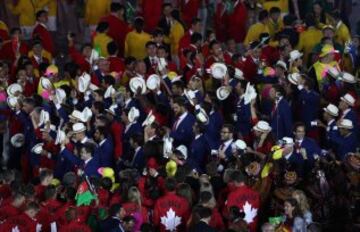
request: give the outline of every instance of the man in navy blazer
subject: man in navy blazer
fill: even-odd
[[[345,94],[342,98],[341,96],[341,100],[339,104],[339,108],[341,112],[340,117],[340,119],[346,119],[351,120],[353,124],[353,129],[351,130],[357,134],[358,135],[359,134],[358,129],[359,128],[358,123],[358,118],[356,113],[353,109],[353,108],[355,104],[355,99],[349,94]]]
[[[99,222],[100,231],[119,232],[125,232],[125,229],[123,228],[122,221],[126,214],[125,210],[122,206],[121,204],[114,204],[110,207],[109,214],[110,214],[107,218]]]
[[[187,163],[195,169],[202,173],[205,171],[205,166],[207,159],[207,157],[210,153],[210,148],[207,140],[203,133],[204,133],[205,129],[205,126],[198,122],[195,122],[194,127],[193,125],[193,130],[195,137],[191,144],[189,157],[188,158]]]
[[[130,143],[131,147],[134,151],[132,156],[130,158],[128,167],[137,169],[141,174],[145,166],[145,159],[143,150],[144,138],[142,134],[135,134],[130,137]]]
[[[294,124],[294,132],[295,148],[295,152],[300,155],[302,149],[306,152],[307,160],[308,167],[311,168],[308,170],[311,170],[314,164],[316,157],[321,155],[321,150],[317,143],[313,140],[312,139],[305,136],[306,132],[305,124],[301,122]]]
[[[192,129],[192,127],[195,122],[195,117],[190,113],[186,110],[184,100],[181,98],[176,98],[173,100],[173,104],[172,106],[174,114],[176,118],[176,119],[173,124],[172,127],[170,135],[174,140],[174,146],[176,147],[182,144],[188,147],[189,148],[194,137]]]
[[[81,173],[83,173],[88,176],[100,176],[97,170],[101,167],[97,158],[93,157],[93,155],[95,151],[95,144],[88,142],[83,145],[80,151],[80,158],[72,153],[66,148],[65,149],[65,144],[62,144],[62,148],[60,154],[61,156],[70,161],[73,165],[79,169]]]
[[[285,164],[286,168],[291,167],[291,169],[294,169],[299,176],[303,176],[304,174],[304,168],[305,162],[303,157],[302,154],[296,153],[296,151],[294,148],[294,140],[289,137],[285,137],[281,139],[284,148],[283,153],[282,162]]]
[[[354,126],[353,125],[351,120],[347,119],[341,119],[338,124],[338,129],[339,129],[337,133],[332,133],[330,136],[330,141],[335,144],[335,153],[338,160],[344,160],[347,154],[356,152],[356,149],[358,145],[357,140],[356,134],[352,131]]]
[[[219,158],[226,161],[231,158],[232,154],[233,154],[232,149],[233,138],[234,128],[231,124],[224,124],[224,125],[221,130],[221,144],[218,149],[218,152]]]
[[[290,137],[292,133],[292,114],[291,109],[288,102],[284,97],[285,92],[282,86],[277,85],[272,88],[270,92],[270,96],[275,102],[275,104],[271,114],[271,125],[273,132],[274,135],[276,139],[280,139],[286,136]]]
[[[311,79],[306,79],[303,86],[300,85],[298,86],[299,90],[298,99],[297,99],[299,104],[297,106],[301,107],[300,110],[300,120],[305,123],[307,131],[311,128],[311,122],[316,120],[318,118],[320,103],[320,94],[313,90],[313,85],[314,85]]]
[[[94,157],[98,159],[101,167],[113,167],[114,162],[113,158],[114,148],[112,140],[107,136],[107,129],[104,127],[100,126],[95,129],[94,137],[95,141],[99,144],[95,152]]]

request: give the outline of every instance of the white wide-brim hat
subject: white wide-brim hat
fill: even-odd
[[[141,94],[145,94],[146,90],[146,84],[143,78],[139,77],[134,77],[130,80],[129,84],[130,88],[133,93],[136,93],[139,87],[141,88]]]
[[[290,52],[289,56],[289,58],[290,56],[289,61],[292,62],[302,57],[303,55],[302,53],[297,50],[294,50]]]
[[[287,77],[290,83],[294,85],[298,85],[299,81],[301,77],[302,76],[298,73],[292,73],[287,76]]]
[[[20,133],[16,133],[18,134],[13,135],[10,140],[11,144],[16,148],[19,148],[23,146],[25,142],[25,139],[24,134]]]
[[[86,131],[86,128],[84,124],[82,123],[75,123],[74,125],[73,123],[72,129],[73,133],[78,133]]]
[[[16,83],[12,83],[14,84],[9,85],[6,90],[9,97],[10,96],[15,96],[17,92],[22,93],[23,91],[23,89],[21,85]]]
[[[188,156],[188,151],[186,147],[187,146],[181,145],[177,147],[176,148],[175,150],[180,152],[184,158],[186,160]]]
[[[349,94],[345,94],[342,98],[341,96],[341,100],[347,103],[348,105],[353,106],[354,106],[355,102],[355,100],[353,96]]]
[[[327,71],[328,75],[329,75],[334,78],[338,78],[341,73],[340,72],[336,67],[329,67]]]
[[[153,90],[157,89],[160,85],[160,77],[158,75],[154,74],[153,74],[151,75],[150,75],[146,81],[146,85],[148,89]]]
[[[31,150],[32,153],[40,155],[41,154],[43,150],[43,145],[45,144],[41,143],[39,143],[35,145]]]
[[[338,125],[338,128],[351,129],[353,129],[353,122],[351,120],[347,119],[344,119],[340,120],[340,121]]]
[[[59,88],[58,87],[55,91],[55,96],[58,103],[59,104],[63,103],[63,102],[66,97],[66,93],[63,89]]]
[[[323,110],[332,116],[337,117],[339,113],[339,111],[338,107],[332,104],[330,104],[325,108],[323,108]]]
[[[42,77],[40,81],[42,88],[47,89],[47,90],[52,89],[53,86],[51,82],[48,78]]]
[[[50,116],[49,112],[45,111],[46,110],[41,110],[39,120],[39,126],[46,124],[49,120],[50,122]]]
[[[345,72],[341,73],[339,76],[339,80],[340,80],[347,83],[354,84],[358,81],[356,79],[352,74]]]
[[[227,72],[227,66],[225,64],[221,63],[213,63],[215,64],[211,65],[210,70],[211,75],[216,79],[223,79],[225,76]]]
[[[146,126],[144,127],[151,125],[155,120],[156,119],[152,112],[152,109],[148,114],[146,118],[142,124],[142,126]]]
[[[7,98],[7,102],[8,106],[12,109],[16,109],[15,108],[18,102],[18,97],[10,96]]]
[[[262,121],[258,121],[256,125],[253,128],[254,130],[265,133],[270,132],[272,129],[268,122],[264,121],[260,120]]]
[[[230,89],[229,88],[225,86],[222,86],[218,88],[216,92],[216,95],[219,100],[224,100],[229,97],[230,93]]]
[[[237,68],[235,68],[235,72],[234,76],[236,79],[243,80],[244,78],[244,76],[243,71]]]
[[[62,142],[65,141],[66,136],[65,132],[59,129],[57,132],[56,139],[55,138],[55,143],[56,145],[64,143]]]
[[[128,119],[131,124],[133,122],[140,116],[140,112],[137,108],[133,107],[129,110],[127,117],[128,115]]]
[[[78,88],[79,92],[83,93],[89,88],[91,80],[91,76],[88,73],[84,72],[78,79]]]
[[[236,141],[232,143],[232,148],[235,150],[245,150],[247,146],[246,143],[242,140],[239,139],[237,140]]]

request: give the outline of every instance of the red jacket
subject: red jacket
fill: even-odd
[[[217,4],[216,11],[214,17],[214,23],[216,39],[221,42],[225,42],[226,38],[226,34],[227,28],[226,30],[227,15],[225,11],[225,6],[222,1]]]
[[[210,220],[209,225],[218,231],[223,231],[225,230],[225,226],[223,220],[223,219],[217,208],[215,207],[212,211],[212,215]]]
[[[0,222],[3,221],[4,221],[8,218],[16,216],[22,213],[22,211],[18,208],[15,207],[11,204],[6,204],[8,205],[1,206],[0,211]]]
[[[152,33],[156,27],[157,27],[160,20],[162,14],[162,10],[163,0],[142,0],[141,3],[142,11],[142,15],[144,19],[145,25],[145,31],[149,33]]]
[[[139,179],[138,183],[138,187],[140,192],[142,196],[142,202],[144,206],[152,208],[154,204],[154,200],[150,198],[150,196],[147,187],[146,187],[149,176],[143,176]],[[163,190],[164,185],[164,181],[163,177],[159,176],[157,178],[157,185],[158,189]]]
[[[67,224],[60,227],[59,232],[73,232],[77,231],[86,232],[91,232],[91,230],[89,226],[84,223],[83,223],[76,221],[72,221]]]
[[[244,219],[245,221],[248,219],[247,223],[248,223],[251,232],[257,231],[256,230],[256,229],[259,211],[260,205],[260,194],[252,189],[245,185],[238,187],[234,190],[229,193],[226,204],[226,210],[225,214],[227,215],[229,208],[233,206],[237,206],[240,210],[243,210],[246,215]],[[252,212],[252,217],[247,215],[251,215],[251,213],[250,213],[245,210],[247,205],[253,213]]]
[[[244,39],[246,35],[246,30],[247,18],[247,10],[245,4],[241,2],[240,3],[240,0],[236,1],[238,2],[233,11],[230,15],[228,15],[226,27],[227,29],[227,38],[234,38],[237,43],[241,43]]]
[[[108,58],[109,63],[110,61],[109,68],[110,72],[115,72],[119,74],[121,77],[125,70],[125,66],[121,58],[112,56],[111,56],[109,57]]]
[[[109,15],[104,17],[99,21],[106,22],[109,24],[109,29],[107,34],[116,42],[119,48],[119,56],[123,57],[124,53],[124,48],[126,35],[131,31],[131,29],[128,23],[115,16],[111,14]]]
[[[82,72],[90,72],[90,63],[86,59],[80,52],[76,50],[74,46],[69,46],[68,50],[70,57],[73,61],[74,62],[79,65]]]
[[[122,156],[123,152],[123,141],[122,137],[124,129],[124,127],[122,123],[115,120],[114,120],[111,125],[111,134],[113,139],[114,147],[114,156],[115,160],[117,160]]]
[[[126,215],[130,215],[131,217],[134,213],[138,212],[141,213],[143,222],[145,223],[149,221],[148,215],[148,211],[147,208],[141,206],[141,208],[135,203],[131,202],[127,202],[122,205],[124,208],[126,212]]]
[[[169,192],[157,200],[154,209],[153,221],[156,226],[160,226],[160,231],[165,231],[165,226],[161,223],[161,219],[162,217],[166,217],[169,212],[170,214],[170,211],[174,211],[176,216],[180,217],[181,219],[181,224],[176,228],[180,229],[178,231],[184,231],[180,228],[185,228],[186,223],[190,215],[190,208],[188,203],[187,200],[175,194],[175,192]]]
[[[0,30],[0,39],[1,37],[2,41],[5,41],[9,39],[9,36],[8,31],[1,29]]]
[[[6,221],[7,225],[13,225],[9,227],[12,228],[15,226],[19,226],[17,227],[22,228],[24,229],[19,231],[23,232],[21,231],[32,232],[36,232],[36,225],[39,223],[34,219],[30,218],[29,216],[24,213],[22,213],[22,214],[11,217]],[[1,231],[8,232],[12,230],[10,230],[0,230]]]
[[[251,56],[247,56],[245,61],[244,62],[244,68],[242,70],[244,74],[245,79],[249,81],[253,80],[253,79],[257,74],[258,69],[258,65],[256,64]]]
[[[54,46],[53,39],[51,34],[48,30],[43,24],[39,23],[37,23],[33,31],[32,36],[33,40],[36,36],[37,37],[41,39],[41,43],[44,49],[53,55],[54,55],[55,49],[54,51]]]
[[[64,205],[57,209],[55,213],[54,212],[54,217],[57,224],[58,225],[61,227],[61,226],[66,224],[67,222],[65,215],[65,213],[70,207],[74,207],[74,203],[72,202],[68,202],[64,204]]]
[[[187,27],[190,27],[191,25],[192,20],[198,16],[198,12],[201,6],[201,0],[179,0],[179,4],[181,12],[182,18]]]
[[[12,40],[5,41],[0,51],[0,53],[4,59],[11,61],[12,63],[15,61],[16,57],[15,51],[13,47],[14,45]],[[23,42],[20,42],[20,44],[19,51],[21,55],[27,56],[29,50],[27,44]]]

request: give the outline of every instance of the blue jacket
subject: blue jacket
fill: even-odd
[[[298,175],[303,176],[305,171],[304,168],[305,162],[301,154],[299,154],[294,151],[287,160],[285,157],[283,158],[288,165],[289,163],[291,167],[295,170]]]
[[[317,119],[318,118],[320,101],[320,95],[316,92],[312,90],[310,91],[306,91],[305,89],[301,89],[299,93],[298,98],[299,106],[301,107],[300,120],[305,123],[307,129],[311,128],[311,121],[313,121]]]
[[[117,217],[112,217],[110,216],[104,220],[100,221],[99,226],[100,227],[100,231],[117,232],[125,232],[121,224],[120,219],[116,218]]]
[[[64,156],[58,155],[56,157],[56,162],[54,170],[54,177],[61,180],[66,173],[72,171],[73,171],[73,164],[67,159]]]
[[[172,129],[170,136],[174,139],[174,143],[175,147],[176,147],[182,144],[188,147],[189,148],[194,136],[192,126],[193,126],[195,122],[195,118],[191,113],[187,112],[187,114],[184,119],[180,122],[178,123],[177,127]]]
[[[209,115],[209,122],[206,128],[205,134],[208,140],[209,145],[210,147],[210,149],[217,149],[219,146],[221,142],[220,139],[220,131],[223,125],[223,119],[220,113],[221,112],[216,111],[215,112],[211,112]]]
[[[143,149],[141,146],[139,150],[134,152],[134,154],[133,158],[131,162],[131,167],[137,169],[141,174],[145,166],[145,158],[144,154]]]
[[[300,147],[305,149],[306,151],[307,156],[308,160],[308,163],[312,169],[312,165],[313,166],[315,161],[314,156],[316,154],[320,156],[321,154],[321,149],[318,145],[313,139],[306,137],[305,136],[301,144],[300,143]]]
[[[106,138],[104,142],[100,145],[99,143],[99,146],[96,151],[94,155],[94,157],[97,156],[96,158],[98,159],[101,167],[112,167],[114,163],[113,159],[114,155],[113,157],[114,148],[112,140],[108,138]]]
[[[355,152],[358,145],[357,140],[357,138],[354,132],[352,132],[348,135],[345,137],[341,136],[339,132],[335,133],[332,133],[330,136],[330,140],[335,146],[335,150],[337,159],[340,160],[344,160],[344,159],[349,152]]]
[[[65,147],[60,153],[61,157],[62,156],[71,162],[73,166],[75,166],[83,170],[85,174],[86,175],[90,177],[91,176],[100,176],[97,170],[101,167],[98,160],[95,156],[94,156],[86,165],[84,161],[77,156],[73,154],[68,150]]]
[[[210,154],[210,148],[207,140],[205,136],[204,135],[200,135],[200,137],[194,139],[191,144],[190,153],[187,162],[188,163],[194,168],[201,172],[205,172],[205,165],[207,156]]]
[[[279,101],[278,105],[273,113],[272,112],[271,119],[271,125],[273,132],[274,135],[277,140],[282,138],[286,136],[291,137],[292,131],[292,113],[288,101],[283,98]]]
[[[251,112],[250,103],[246,105],[245,106],[244,99],[242,99],[237,103],[236,108],[236,114],[237,118],[236,125],[235,127],[237,131],[241,132],[242,135],[245,136],[249,135],[251,131],[252,126],[251,121]]]

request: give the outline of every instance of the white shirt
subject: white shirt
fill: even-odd
[[[99,144],[99,146],[101,146],[105,143],[106,139],[106,138],[102,140]]]

